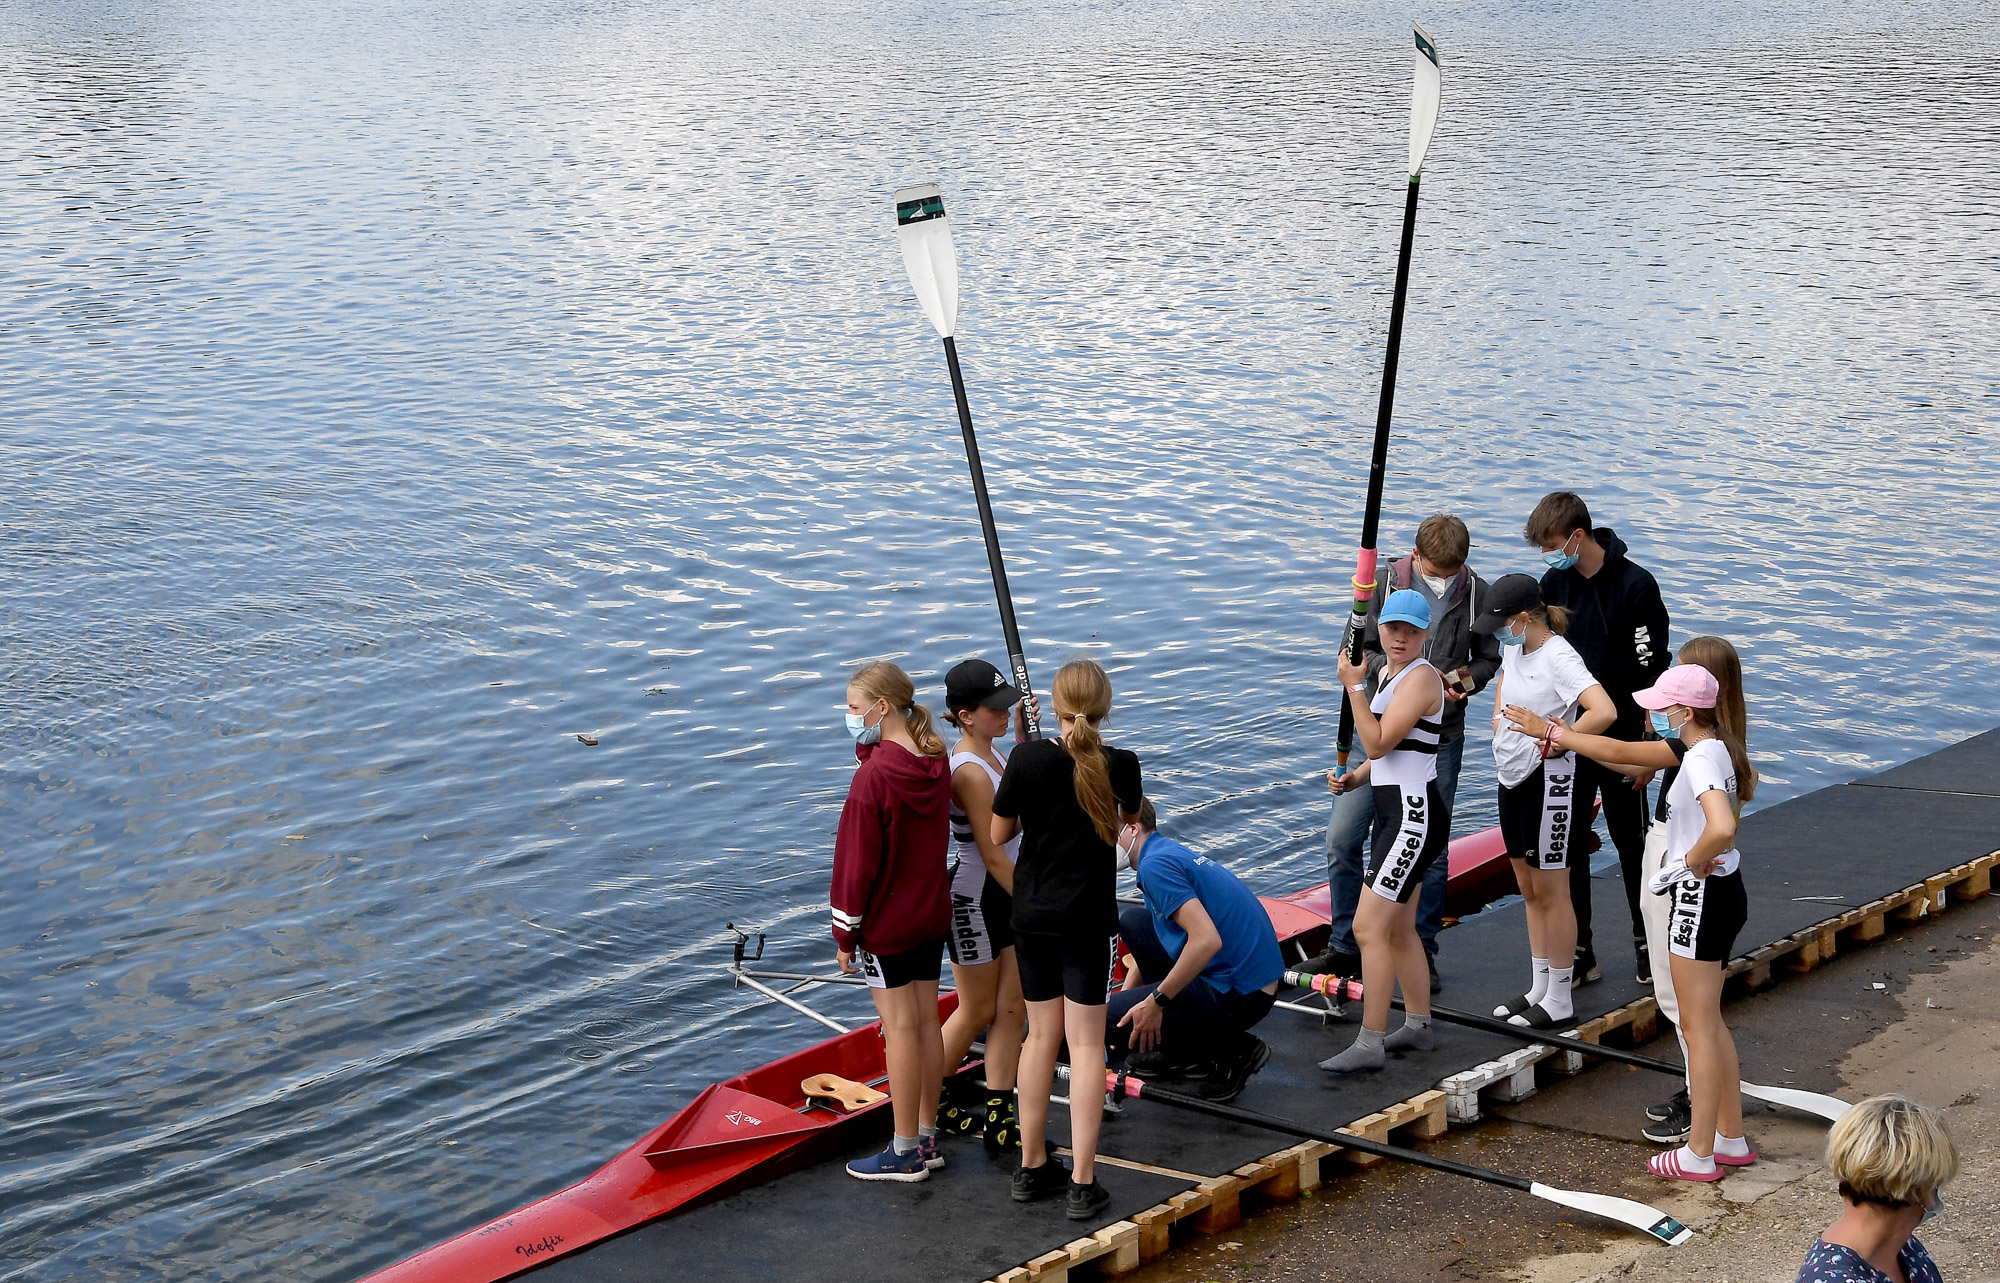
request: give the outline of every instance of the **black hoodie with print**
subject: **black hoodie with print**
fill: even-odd
[[[1596,576],[1584,577],[1580,567],[1546,571],[1540,583],[1544,603],[1564,608],[1570,617],[1565,637],[1610,694],[1617,711],[1617,720],[1607,733],[1619,739],[1638,740],[1647,726],[1646,715],[1632,699],[1633,692],[1649,687],[1672,662],[1669,646],[1669,617],[1656,581],[1651,573],[1628,559],[1627,546],[1610,527],[1598,527],[1592,534],[1606,556]]]

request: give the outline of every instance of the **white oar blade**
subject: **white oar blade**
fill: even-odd
[[[1778,1087],[1769,1087],[1742,1081],[1739,1085],[1743,1095],[1836,1122],[1852,1107],[1849,1103],[1831,1096],[1794,1089]]]
[[[939,187],[934,183],[900,189],[895,196],[898,234],[906,269],[924,314],[941,337],[951,337],[955,331],[959,286],[954,247]]]
[[[1411,132],[1409,156],[1409,172],[1414,180],[1420,173],[1436,126],[1441,100],[1441,71],[1438,52],[1435,43],[1421,25],[1415,25],[1415,73],[1411,113]]]
[[[1667,1214],[1640,1202],[1604,1195],[1561,1189],[1534,1182],[1529,1192],[1539,1198],[1626,1224],[1642,1231],[1671,1246],[1678,1246],[1692,1237],[1692,1231]]]

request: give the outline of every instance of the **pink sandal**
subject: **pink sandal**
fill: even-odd
[[[1718,1149],[1713,1156],[1716,1163],[1720,1165],[1734,1167],[1746,1167],[1758,1161],[1759,1156],[1753,1147],[1743,1156],[1734,1156],[1723,1153]]]
[[[1722,1179],[1724,1174],[1720,1165],[1706,1173],[1687,1170],[1682,1167],[1678,1157],[1682,1147],[1676,1148],[1656,1155],[1649,1160],[1647,1166],[1651,1173],[1664,1179],[1698,1182],[1713,1182]]]

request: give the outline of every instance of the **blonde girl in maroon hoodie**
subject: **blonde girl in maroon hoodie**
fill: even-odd
[[[860,764],[852,780],[838,827],[831,893],[833,929],[841,971],[866,975],[884,1038],[895,1134],[888,1150],[848,1164],[848,1173],[863,1180],[916,1182],[943,1165],[935,1127],[944,1064],[937,991],[951,911],[947,863],[952,795],[947,748],[903,669],[883,661],[861,669],[847,685],[847,722]]]

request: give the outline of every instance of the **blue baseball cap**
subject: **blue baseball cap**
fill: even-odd
[[[1385,600],[1379,619],[1379,623],[1398,622],[1409,624],[1421,629],[1428,629],[1431,624],[1431,611],[1429,603],[1425,596],[1414,589],[1401,589],[1391,593]]]

